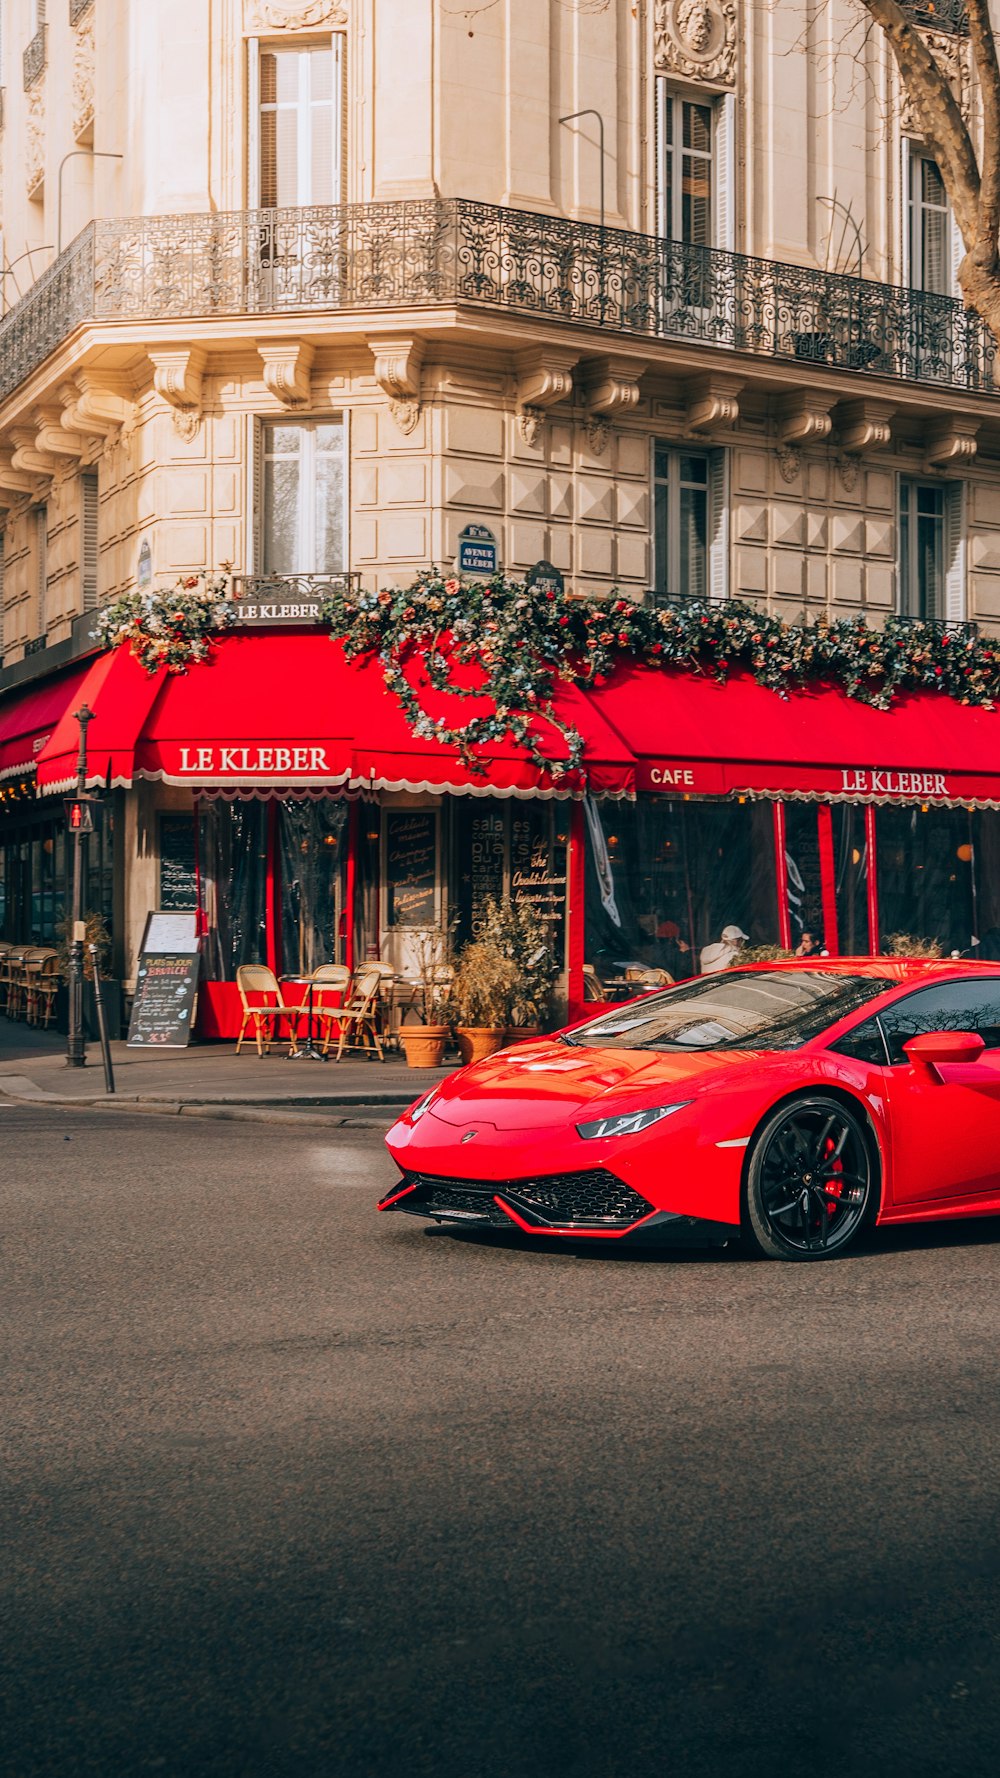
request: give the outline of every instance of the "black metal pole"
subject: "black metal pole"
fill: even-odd
[[[115,1095],[115,1085],[111,1053],[107,1030],[103,1000],[103,986],[101,978],[98,945],[91,943],[89,947],[92,963],[96,1012],[107,1094]]]
[[[73,833],[73,863],[69,939],[68,999],[69,1005],[67,1055],[67,1067],[82,1067],[86,1066],[86,1050],[83,1027],[83,974],[85,927],[83,913],[84,884],[83,875],[83,844],[85,835],[79,826]],[[82,799],[86,794],[87,770],[87,729],[94,713],[85,705],[74,714],[80,730],[80,744],[77,769],[77,798]]]

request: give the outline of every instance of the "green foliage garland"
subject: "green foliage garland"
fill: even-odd
[[[186,673],[191,665],[210,659],[217,634],[232,623],[236,612],[228,595],[228,581],[200,574],[179,578],[174,587],[131,592],[115,600],[99,614],[95,635],[106,649],[126,645],[150,675],[164,668],[175,674]]]
[[[538,593],[502,576],[474,582],[430,573],[404,589],[339,592],[324,605],[324,615],[348,656],[377,654],[387,683],[401,701],[414,732],[457,748],[468,763],[475,764],[471,749],[510,734],[527,748],[534,762],[556,781],[582,764],[583,743],[578,731],[556,720],[551,701],[556,682],[600,684],[621,661],[702,671],[722,683],[737,668],[781,696],[816,680],[839,686],[849,697],[883,710],[903,691],[935,690],[964,703],[991,709],[1000,693],[1000,645],[968,631],[890,617],[880,631],[870,628],[861,617],[792,625],[741,600],[649,607],[621,598],[599,600]],[[495,710],[458,726],[427,714],[406,670],[419,664],[431,686],[462,698],[489,695]],[[454,663],[481,668],[482,681],[477,690],[465,690],[453,684]],[[544,746],[546,726],[561,733],[570,754],[566,762],[551,759]]]

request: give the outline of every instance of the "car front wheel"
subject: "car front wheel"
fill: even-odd
[[[874,1167],[861,1119],[836,1099],[817,1096],[796,1100],[778,1108],[763,1126],[750,1154],[747,1178],[746,1231],[757,1250],[768,1257],[798,1260],[825,1259],[844,1252],[863,1226],[874,1194]]]

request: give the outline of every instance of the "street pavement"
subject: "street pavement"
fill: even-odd
[[[983,1222],[873,1236],[858,1254],[818,1267],[751,1262],[732,1252],[672,1255],[583,1246],[546,1251],[373,1213],[393,1174],[375,1130],[325,1132],[0,1102],[3,1367],[0,1770],[11,1778],[286,1778],[655,1778],[994,1778],[1000,1738],[997,1318],[1000,1224]]]

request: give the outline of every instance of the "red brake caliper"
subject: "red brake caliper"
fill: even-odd
[[[835,1201],[826,1203],[828,1216],[832,1217],[839,1206],[837,1200],[843,1195],[843,1181],[834,1177],[830,1177],[825,1180],[824,1189],[828,1197],[832,1196]],[[827,1138],[824,1159],[826,1165],[831,1167],[834,1174],[843,1173],[843,1160],[839,1157],[831,1162],[829,1158],[833,1153],[836,1146],[832,1138]]]

